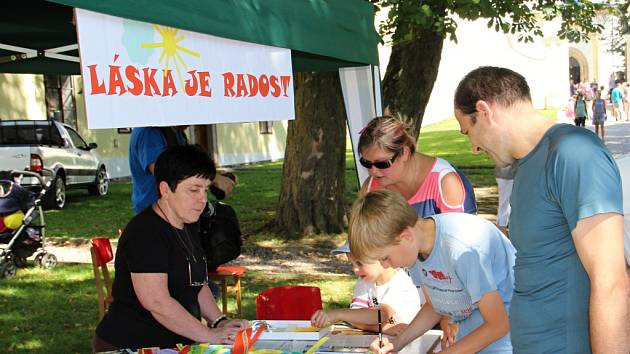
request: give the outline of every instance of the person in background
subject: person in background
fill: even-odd
[[[312,315],[311,320],[312,325],[321,328],[338,321],[344,321],[350,323],[353,327],[374,332],[378,331],[378,316],[377,311],[381,311],[383,333],[393,335],[400,333],[413,319],[421,308],[421,300],[418,295],[415,285],[404,270],[398,268],[384,267],[377,261],[366,263],[357,260],[350,251],[349,245],[347,241],[344,245],[332,251],[332,255],[345,254],[350,262],[354,273],[358,276],[354,289],[352,301],[349,309],[341,309],[319,310]]]
[[[587,106],[583,93],[579,93],[576,98],[574,110],[575,114],[575,118],[574,121],[576,126],[585,127],[585,122],[588,117]]]
[[[620,121],[626,120],[625,114],[625,110],[623,106],[623,97],[622,82],[619,80],[617,80],[614,87],[611,92],[611,100],[613,107],[613,113],[616,121]]]
[[[422,284],[427,296],[427,302],[406,329],[393,339],[383,339],[382,348],[377,338],[371,345],[373,353],[383,354],[397,352],[430,329],[440,320],[440,316],[447,316],[451,322],[459,326],[455,342],[442,340],[442,353],[513,353],[510,342],[508,312],[513,291],[514,277],[513,271],[515,251],[509,240],[490,222],[478,216],[462,213],[451,213],[437,214],[425,219],[420,218],[399,194],[386,190],[372,191],[357,199],[352,208],[348,231],[351,252],[360,261],[380,260],[384,267],[398,267],[409,266],[419,259],[422,269]]]
[[[592,111],[593,113],[592,118],[592,122],[595,127],[595,134],[601,138],[602,142],[606,141],[605,140],[605,131],[604,124],[607,117],[606,112],[606,101],[601,98],[601,91],[596,91],[596,97],[593,101],[592,106]]]
[[[510,202],[510,198],[512,191],[514,177],[518,167],[517,162],[505,167],[495,166],[495,177],[497,182],[499,199],[497,213],[497,218],[496,225],[503,233],[507,234],[507,230],[511,209]]]
[[[216,172],[214,161],[196,145],[170,146],[157,159],[154,170],[159,199],[130,220],[119,239],[115,260],[115,277],[112,289],[113,302],[97,327],[93,343],[94,352],[151,347],[174,348],[178,344],[191,344],[195,342],[233,343],[237,331],[247,328],[247,322],[242,320],[229,320],[220,312],[208,287],[207,265],[198,234],[197,222],[207,201],[207,193]],[[205,320],[210,326],[202,323],[201,319]]]
[[[630,83],[626,82],[624,82],[622,86],[623,101],[624,111],[624,115],[626,119],[626,121],[630,121]]]
[[[576,95],[571,95],[568,100],[567,104],[566,113],[566,117],[571,120],[574,121],[575,119],[575,105]]]
[[[131,174],[132,188],[132,206],[135,214],[139,213],[158,199],[158,193],[155,187],[155,180],[153,172],[155,163],[158,157],[168,146],[180,145],[184,145],[188,144],[188,140],[185,134],[185,129],[189,126],[173,126],[169,127],[147,127],[133,128],[130,139],[129,148],[129,161]],[[223,191],[226,196],[230,194],[237,181],[219,174],[213,182],[214,186]]]
[[[515,286],[510,309],[511,338],[515,353],[629,353],[630,349],[629,288],[623,252],[623,218],[621,182],[615,161],[601,141],[591,131],[564,124],[555,124],[534,108],[528,84],[523,76],[509,69],[487,66],[472,70],[460,82],[454,94],[454,111],[462,133],[468,137],[475,153],[485,152],[501,167],[519,161],[511,199],[510,238],[516,249]]]

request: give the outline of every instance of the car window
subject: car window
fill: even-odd
[[[76,148],[87,148],[87,145],[83,139],[79,136],[77,132],[70,128],[66,127],[66,129],[68,132],[71,140]]]
[[[45,145],[58,146],[62,145],[62,139],[57,129],[51,124],[42,123],[38,121],[31,121],[29,122],[7,122],[3,124],[0,124],[0,145],[22,144],[25,145]]]

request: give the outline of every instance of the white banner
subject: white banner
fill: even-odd
[[[185,125],[294,119],[294,101],[291,56],[290,50],[238,41],[110,16],[76,8],[77,27],[88,128],[108,128],[150,126]]]

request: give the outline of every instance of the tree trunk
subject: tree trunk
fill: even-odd
[[[412,121],[414,125],[413,132],[418,136],[426,106],[430,97],[438,73],[444,39],[433,31],[421,30],[412,40],[402,43],[393,46],[386,72],[382,85],[383,89],[384,105],[392,115],[399,115],[408,120]]]
[[[346,116],[338,73],[334,72],[315,73],[299,73],[295,75],[295,95],[296,121],[289,122],[281,188],[276,214],[275,224],[280,230],[291,236],[318,233],[338,233],[343,230],[345,210],[344,199],[345,151],[346,134],[345,127]]]

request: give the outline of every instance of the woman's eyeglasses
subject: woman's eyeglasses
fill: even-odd
[[[361,165],[367,169],[374,167],[378,169],[387,169],[391,167],[397,157],[398,157],[399,153],[397,151],[391,158],[387,160],[375,161],[370,161],[365,159],[361,157],[359,161]]]
[[[188,265],[189,279],[189,286],[196,287],[207,285],[208,283],[207,262],[205,257],[202,258],[203,262],[202,266],[200,260],[194,260],[193,263],[195,263],[195,269],[192,269],[191,260],[186,257]]]

